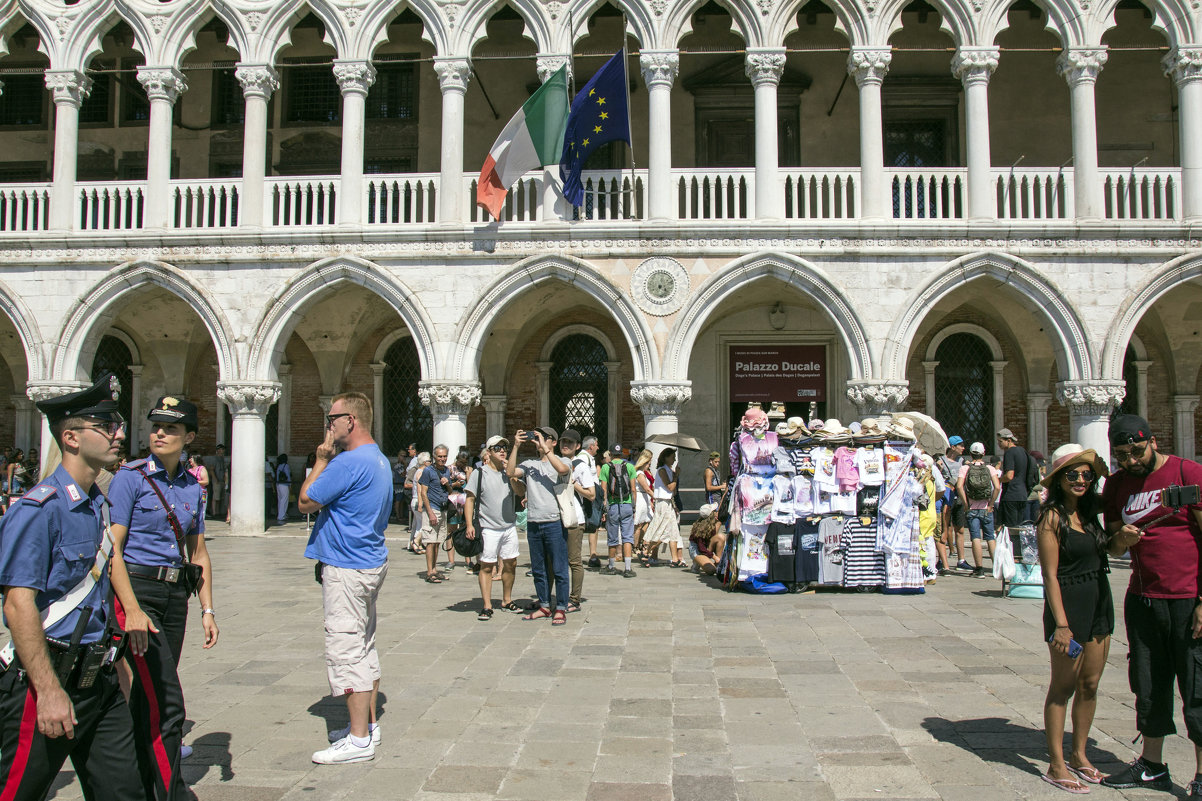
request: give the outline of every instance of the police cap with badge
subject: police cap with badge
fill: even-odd
[[[147,415],[148,420],[154,422],[180,423],[184,425],[188,431],[196,432],[198,428],[197,406],[188,400],[172,396],[162,396]]]
[[[109,372],[102,376],[88,389],[36,402],[36,406],[47,418],[49,425],[53,426],[57,423],[70,418],[88,418],[117,423],[125,422],[118,409],[117,399],[120,388],[119,380]]]

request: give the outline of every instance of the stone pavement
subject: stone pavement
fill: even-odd
[[[221,641],[210,653],[202,651],[195,607],[182,666],[194,751],[185,775],[202,801],[300,799],[418,799],[422,801],[747,801],[920,798],[982,801],[1066,797],[1038,779],[1046,764],[1041,719],[1049,663],[1040,630],[1041,601],[1001,599],[996,581],[949,575],[920,596],[830,593],[771,596],[726,593],[708,579],[665,567],[640,570],[634,579],[586,574],[584,609],[559,628],[499,611],[491,622],[477,622],[477,582],[461,568],[442,586],[419,581],[424,562],[393,539],[390,572],[382,593],[379,638],[383,668],[382,742],[372,763],[323,768],[309,762],[330,729],[345,725],[345,703],[328,697],[322,653],[321,598],[297,523],[270,530],[264,538],[233,538],[211,523]],[[1120,623],[1102,685],[1091,756],[1104,772],[1132,758],[1133,714],[1125,673],[1125,637]],[[1184,737],[1172,737],[1165,746],[1177,785],[1192,778],[1192,750]],[[1166,798],[1167,794],[1094,788],[1103,798]],[[54,799],[78,799],[78,785],[65,773]],[[1112,577],[1120,599],[1129,571],[1120,563]],[[518,588],[527,597],[533,587],[520,567]]]

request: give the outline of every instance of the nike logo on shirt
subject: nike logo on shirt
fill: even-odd
[[[1160,508],[1162,490],[1154,490],[1134,494],[1129,497],[1122,511],[1122,517],[1124,524],[1135,525],[1141,520],[1147,517],[1153,512]]]

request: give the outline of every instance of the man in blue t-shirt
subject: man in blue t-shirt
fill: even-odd
[[[376,722],[377,700],[381,670],[375,643],[377,597],[387,571],[387,552],[384,536],[393,497],[390,466],[371,436],[372,410],[368,397],[356,391],[335,396],[328,415],[325,441],[317,447],[315,464],[301,487],[297,508],[304,514],[320,512],[304,556],[318,560],[317,577],[322,582],[327,673],[332,695],[346,697],[350,722],[347,728],[329,732],[331,746],[312,755],[317,764],[339,764],[372,760],[381,735]]]
[[[448,518],[449,512],[450,471],[447,465],[449,449],[444,445],[437,445],[432,452],[433,463],[425,467],[417,478],[415,488],[418,498],[418,507],[423,515],[424,524],[418,535],[419,544],[424,548],[427,566],[426,581],[430,583],[441,583],[447,576],[437,570],[436,564],[439,549],[449,536]]]

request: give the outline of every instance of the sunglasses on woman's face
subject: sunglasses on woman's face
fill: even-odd
[[[1088,469],[1081,470],[1071,470],[1065,471],[1064,476],[1068,481],[1073,482],[1080,480],[1088,482],[1092,481],[1094,477],[1094,473]]]

